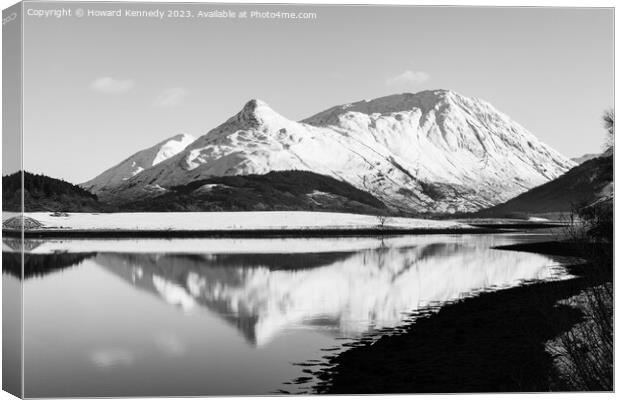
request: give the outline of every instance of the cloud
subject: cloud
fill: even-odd
[[[119,80],[109,77],[100,77],[93,81],[90,86],[94,90],[101,93],[108,94],[120,94],[125,93],[131,90],[135,85],[133,80],[129,79],[123,80]]]
[[[157,334],[154,340],[157,347],[164,353],[170,356],[180,356],[186,353],[186,348],[179,338],[171,334]]]
[[[179,105],[183,100],[189,93],[186,89],[178,87],[167,89],[157,96],[154,104],[159,107],[173,107]]]
[[[386,80],[386,84],[389,86],[406,85],[415,85],[426,81],[431,77],[425,71],[419,71],[407,70],[393,77],[391,77]]]
[[[106,368],[118,366],[123,365],[129,365],[133,363],[135,358],[133,354],[129,351],[124,349],[97,349],[89,356],[94,364],[99,367]]]

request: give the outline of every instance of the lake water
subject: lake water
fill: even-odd
[[[528,281],[566,278],[566,273],[556,260],[543,255],[491,249],[495,246],[542,239],[539,235],[429,235],[386,238],[300,239],[65,240],[29,241],[24,287],[24,357],[25,391],[26,397],[242,395],[308,391],[312,383],[303,380],[305,364],[342,350],[342,343],[416,320],[412,312],[437,309],[443,304],[485,291],[516,286]],[[17,284],[17,279],[9,274],[15,243],[4,240],[5,285]]]

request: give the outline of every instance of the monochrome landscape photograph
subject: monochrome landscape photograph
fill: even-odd
[[[3,11],[3,390],[21,397],[244,396],[281,395],[613,391],[614,12],[612,8],[374,6],[290,4],[24,2]]]

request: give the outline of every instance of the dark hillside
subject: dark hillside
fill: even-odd
[[[54,211],[67,212],[71,211],[92,212],[105,211],[106,206],[98,201],[97,196],[76,185],[57,179],[42,175],[23,172],[24,181],[23,194],[25,211],[33,212],[38,211]],[[3,201],[3,211],[20,211],[22,192],[22,172],[16,173],[2,177]]]
[[[78,186],[62,180],[24,172],[24,195],[25,211],[32,212],[40,211],[59,212],[147,212],[221,211],[323,211],[374,214],[388,214],[388,210],[382,202],[367,192],[360,190],[345,182],[307,171],[278,171],[260,175],[228,176],[205,179],[174,187],[161,195],[141,200],[110,204],[100,201],[97,196]],[[3,177],[3,210],[8,211],[19,211],[21,204],[21,173],[17,173]]]
[[[502,204],[477,212],[474,216],[485,217],[506,217],[519,214],[529,214],[555,212],[570,212],[579,206],[591,204],[612,193],[604,193],[613,189],[609,185],[613,180],[613,156],[605,156],[589,160],[573,168],[560,177],[528,191]]]
[[[330,177],[306,171],[276,171],[261,175],[225,176],[194,181],[186,185],[173,187],[169,192],[157,197],[123,205],[119,208],[138,211],[307,211],[324,211],[384,214],[389,212],[383,203],[369,193],[358,189],[347,183]]]

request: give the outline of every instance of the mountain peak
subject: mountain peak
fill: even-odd
[[[275,113],[267,103],[259,99],[254,98],[248,101],[244,106],[241,112],[246,115],[253,115],[258,116],[264,114],[270,114]]]
[[[259,99],[255,98],[254,98],[252,99],[251,99],[244,105],[243,110],[247,111],[248,112],[254,112],[257,108],[264,107],[269,107],[267,103]]]
[[[167,139],[162,142],[163,143],[170,141],[180,141],[195,140],[195,138],[191,135],[185,133],[181,133],[173,136]]]
[[[454,91],[446,89],[428,89],[430,90],[425,90],[413,93],[414,92],[405,92],[398,94],[396,94],[380,97],[374,100],[389,98],[392,97],[402,97],[406,98],[423,97],[430,97],[443,98],[447,97],[451,95],[459,95]]]
[[[244,106],[235,118],[239,124],[254,128],[278,120],[285,119],[281,115],[276,112],[265,102],[259,99],[250,99]]]
[[[107,188],[115,186],[136,175],[144,170],[170,158],[184,150],[188,145],[196,140],[192,135],[181,133],[168,138],[148,148],[139,151],[133,154],[118,164],[110,168],[94,178],[79,185],[95,193],[97,193]]]
[[[368,115],[377,114],[388,114],[398,112],[409,111],[417,109],[425,113],[439,105],[461,100],[466,98],[453,91],[444,89],[434,89],[412,93],[408,92],[389,95],[367,100],[335,106],[301,121],[309,124],[319,126],[333,124],[337,123],[339,115],[349,112],[357,112]]]

